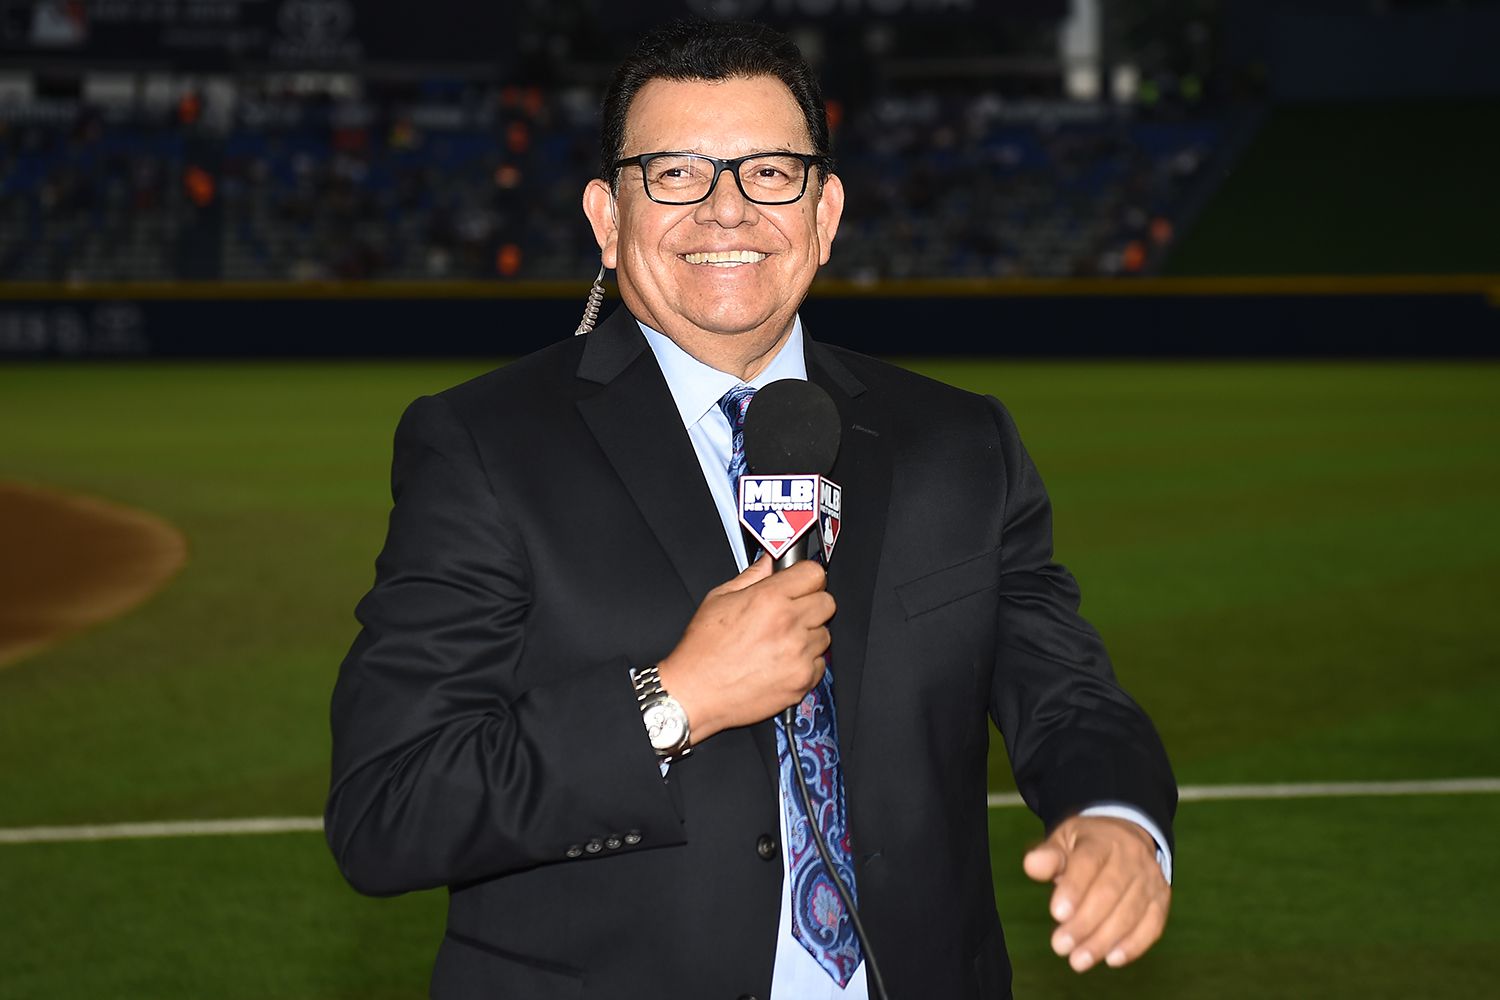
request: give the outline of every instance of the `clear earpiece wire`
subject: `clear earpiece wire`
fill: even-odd
[[[582,318],[575,332],[574,336],[586,334],[593,329],[597,321],[605,294],[603,283],[605,268],[602,264],[590,290]]]

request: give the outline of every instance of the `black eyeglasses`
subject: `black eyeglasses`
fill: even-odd
[[[641,169],[645,193],[654,202],[670,205],[686,205],[701,202],[710,197],[722,172],[732,172],[740,193],[749,202],[765,205],[781,205],[796,202],[804,195],[812,166],[828,166],[832,160],[826,156],[777,152],[751,154],[733,159],[725,159],[687,152],[654,152],[624,158],[612,164],[615,170],[637,164]]]

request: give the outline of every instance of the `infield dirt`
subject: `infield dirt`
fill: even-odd
[[[187,563],[188,541],[175,527],[152,514],[93,497],[64,493],[32,485],[0,482],[0,669],[78,632],[126,613],[165,585]]]

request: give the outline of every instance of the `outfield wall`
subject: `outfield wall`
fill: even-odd
[[[872,286],[830,282],[817,284],[801,312],[814,336],[873,354],[1122,357],[1494,357],[1500,353],[1500,274],[1467,276],[1174,278],[1031,281],[930,280]],[[462,283],[5,285],[0,287],[0,359],[131,358],[513,356],[568,336],[579,319],[588,285],[579,283]]]

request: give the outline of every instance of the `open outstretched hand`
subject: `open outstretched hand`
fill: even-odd
[[[1084,972],[1101,960],[1111,967],[1124,966],[1146,952],[1162,934],[1170,906],[1171,890],[1157,862],[1155,842],[1142,827],[1127,820],[1101,816],[1075,816],[1061,823],[1048,838],[1025,855],[1023,868],[1034,881],[1055,883],[1049,910],[1058,923],[1051,940],[1054,952],[1067,958],[1074,971]]]

